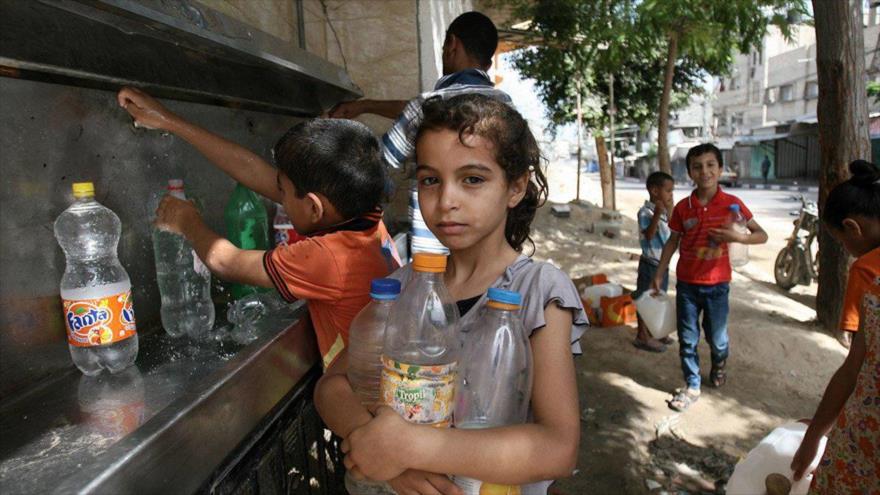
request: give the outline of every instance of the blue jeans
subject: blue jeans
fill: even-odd
[[[729,341],[727,329],[729,283],[723,283],[712,285],[697,285],[678,281],[677,286],[677,328],[680,347],[680,357],[683,374],[688,388],[699,389],[701,382],[698,349],[700,333],[699,319],[702,312],[702,327],[711,350],[712,364],[723,362],[729,356]]]

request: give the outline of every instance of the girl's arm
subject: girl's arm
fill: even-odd
[[[801,479],[816,455],[820,439],[829,432],[855,387],[858,376],[863,363],[866,351],[866,345],[863,331],[858,331],[854,336],[850,350],[845,361],[832,377],[825,391],[821,401],[812,419],[801,444],[793,459],[791,466],[796,481]]]
[[[347,378],[348,358],[347,349],[344,349],[319,380],[314,393],[314,399],[317,411],[329,428],[338,436],[345,438],[356,428],[369,422],[373,416],[362,404],[354,392]],[[402,494],[428,494],[461,495],[461,491],[445,476],[431,472],[409,469],[388,482],[396,492]],[[358,478],[361,473],[352,473]]]
[[[466,476],[493,483],[518,484],[570,476],[577,460],[580,432],[576,378],[569,340],[572,323],[572,313],[551,303],[545,310],[546,326],[536,331],[530,339],[534,361],[534,378],[531,402],[535,423],[480,430],[441,429],[407,423],[389,408],[380,408],[377,417],[365,426],[352,432],[343,444],[346,466],[374,479],[389,479],[409,468]]]

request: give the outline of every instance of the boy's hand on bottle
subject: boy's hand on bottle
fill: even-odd
[[[374,418],[366,424],[356,429],[342,442],[341,449],[346,455],[344,461],[346,468],[353,471],[353,475],[359,474],[373,480],[385,481],[397,477],[408,468],[407,462],[411,455],[410,449],[412,445],[409,433],[416,427],[399,416],[393,409],[383,406],[378,409]]]
[[[801,444],[794,456],[790,467],[794,472],[793,477],[795,482],[801,480],[815,457],[818,451],[819,439],[814,439],[806,434]]]
[[[151,129],[157,129],[168,130],[175,115],[167,109],[154,98],[140,90],[132,87],[126,87],[119,91],[117,98],[119,106],[126,110],[133,118],[136,127],[143,127]]]
[[[722,228],[717,228],[709,229],[709,235],[711,239],[718,243],[743,242],[745,235],[734,229],[733,226],[729,226]]]
[[[186,228],[201,217],[195,205],[192,202],[166,195],[161,201],[156,211],[156,218],[154,224],[157,228],[178,234],[183,235]]]
[[[434,495],[438,493],[442,495],[463,495],[463,492],[445,475],[409,469],[399,476],[388,481],[388,483],[395,491],[399,495]]]

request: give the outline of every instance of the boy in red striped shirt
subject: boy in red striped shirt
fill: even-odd
[[[732,273],[728,252],[728,243],[761,244],[767,241],[768,235],[753,218],[751,213],[740,199],[721,190],[718,184],[723,164],[720,150],[709,142],[691,148],[686,156],[687,172],[697,186],[692,194],[678,203],[673,210],[669,223],[671,235],[663,250],[657,272],[661,277],[655,277],[653,288],[658,291],[670,260],[676,249],[681,248],[676,271],[677,282],[676,289],[677,322],[681,364],[687,388],[679,391],[669,403],[670,408],[682,412],[699,398],[701,381],[697,346],[700,334],[700,314],[703,313],[702,326],[711,349],[712,367],[709,377],[713,386],[720,387],[726,382],[725,366],[729,351],[727,328],[729,285]],[[737,232],[729,222],[731,205],[738,205],[747,222],[749,234]]]

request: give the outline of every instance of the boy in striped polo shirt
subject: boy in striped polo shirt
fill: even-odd
[[[650,290],[657,271],[663,249],[670,236],[670,231],[668,225],[668,213],[672,211],[674,183],[673,177],[666,173],[658,171],[649,175],[646,181],[646,187],[649,193],[649,198],[638,212],[639,238],[642,253],[639,260],[636,291],[632,295],[633,299],[637,299],[646,291]],[[638,332],[633,344],[637,348],[652,352],[662,352],[666,350],[664,343],[651,337],[642,319],[638,316]],[[664,270],[660,287],[665,292],[668,286],[668,270]]]
[[[760,244],[767,242],[768,235],[753,218],[751,213],[740,199],[721,190],[718,184],[723,164],[720,150],[710,142],[690,148],[686,156],[688,174],[697,186],[693,193],[676,205],[669,220],[670,237],[662,252],[659,266],[651,287],[658,291],[673,253],[680,247],[680,255],[676,270],[677,286],[676,307],[681,366],[686,384],[668,403],[670,408],[682,412],[699,398],[701,381],[699,359],[697,349],[700,333],[700,317],[702,313],[702,327],[710,346],[712,365],[709,377],[712,386],[721,387],[726,381],[725,364],[730,351],[727,328],[729,285],[732,274],[727,243]],[[730,208],[736,204],[747,221],[748,234],[738,232],[730,222]]]

